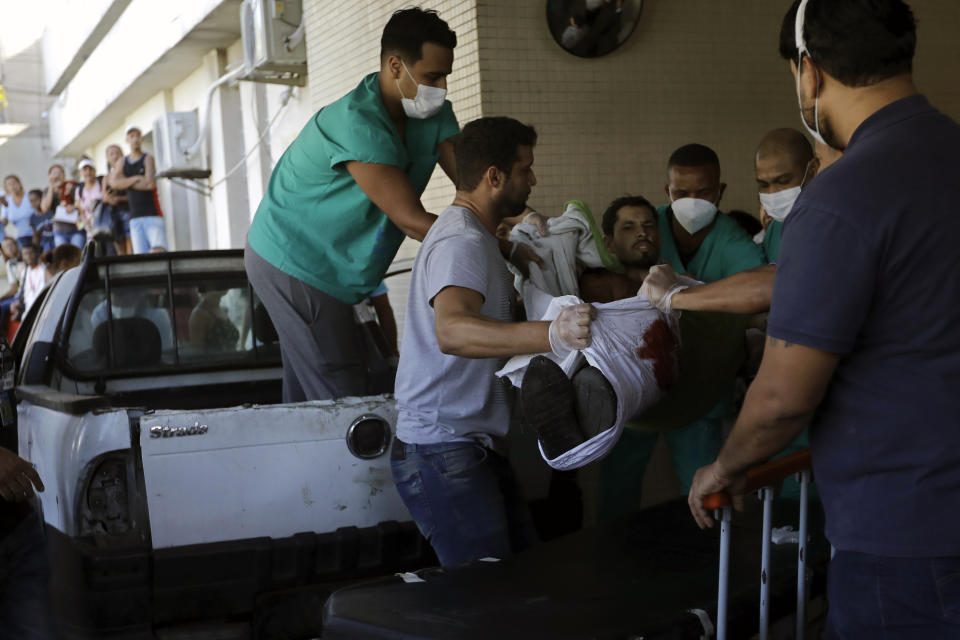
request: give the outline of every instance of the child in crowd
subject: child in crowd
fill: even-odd
[[[31,189],[28,194],[30,204],[33,208],[34,212],[30,217],[30,223],[33,233],[33,243],[37,246],[44,252],[51,251],[54,247],[53,212],[42,212],[41,203],[43,192],[38,189]]]

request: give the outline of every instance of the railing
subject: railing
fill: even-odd
[[[796,640],[803,640],[806,609],[806,552],[808,521],[808,488],[811,481],[811,461],[809,448],[759,466],[747,472],[747,481],[745,493],[756,491],[763,504],[763,518],[759,636],[760,640],[767,640],[769,625],[769,603],[770,549],[772,530],[772,515],[773,487],[791,476],[797,476],[800,487],[796,628]],[[725,492],[708,495],[704,500],[704,507],[713,510],[721,526],[721,545],[717,610],[717,640],[726,640],[731,522],[732,513],[730,496]]]

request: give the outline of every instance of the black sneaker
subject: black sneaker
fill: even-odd
[[[576,372],[571,380],[575,395],[574,399],[575,411],[580,429],[585,439],[589,439],[613,426],[616,420],[617,410],[617,398],[613,388],[604,375],[595,367],[587,365]]]
[[[554,459],[584,442],[577,420],[574,404],[574,390],[572,382],[555,362],[543,356],[536,356],[530,362],[524,375],[520,391],[521,412],[524,422],[536,431],[544,453],[548,459]]]

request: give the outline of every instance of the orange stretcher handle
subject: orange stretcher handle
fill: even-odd
[[[776,484],[785,479],[800,472],[811,468],[810,448],[806,448],[786,456],[769,462],[751,469],[747,473],[747,482],[745,492],[749,493],[758,489]],[[730,504],[730,495],[725,491],[707,495],[704,500],[704,507],[710,511]]]

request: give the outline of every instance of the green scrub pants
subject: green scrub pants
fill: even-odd
[[[616,518],[638,510],[640,506],[643,477],[660,432],[626,427],[611,453],[600,463],[600,484],[599,517],[601,521]],[[709,415],[683,427],[663,431],[684,494],[689,492],[694,474],[701,467],[714,461],[720,450],[722,418]]]

